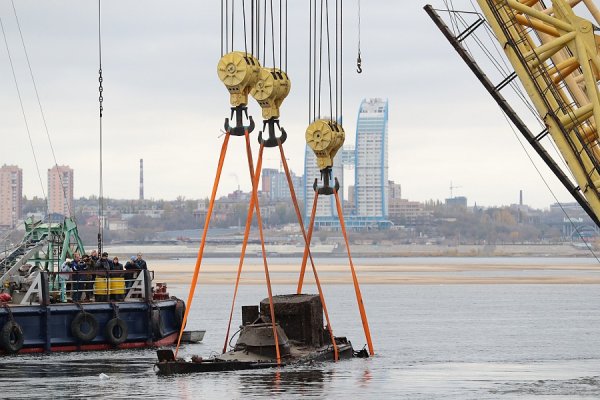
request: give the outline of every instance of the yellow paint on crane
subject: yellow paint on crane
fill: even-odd
[[[600,147],[597,124],[600,120],[600,92],[598,86],[598,78],[600,69],[599,38],[594,32],[593,24],[584,18],[577,16],[572,8],[578,1],[552,0],[552,8],[547,8],[542,1],[490,0],[477,0],[485,16],[534,105],[549,131],[551,137],[573,175],[575,181],[595,214],[600,217]],[[588,10],[598,23],[600,14],[591,0],[583,0]]]
[[[230,104],[235,107],[242,105],[247,105],[248,101],[248,94],[259,78],[260,68],[260,63],[255,57],[247,53],[239,51],[235,51],[226,54],[218,61],[217,72],[220,80],[225,84],[230,94]]]
[[[316,156],[319,169],[322,169],[333,166],[333,160],[336,154],[343,144],[345,140],[345,133],[342,125],[332,120],[318,119],[308,126],[305,136],[308,146],[312,149]]]
[[[287,74],[283,71],[277,68],[270,68],[262,67],[259,74],[259,78],[250,91],[251,96],[258,102],[262,109],[263,119],[279,118],[280,114],[279,109],[283,101],[289,93],[291,88],[291,83]]]

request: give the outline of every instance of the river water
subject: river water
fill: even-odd
[[[153,373],[154,350],[116,351],[6,357],[0,358],[0,398],[181,398],[185,399],[216,398],[330,398],[485,399],[600,398],[600,285],[363,285],[362,290],[377,355],[369,359],[359,359],[284,369],[162,377]],[[203,343],[183,346],[179,353],[185,357],[195,354],[206,356],[222,348],[233,285],[199,285],[188,329],[207,329]],[[328,285],[325,289],[335,334],[348,337],[357,349],[365,343],[352,285]],[[241,286],[235,313],[234,328],[240,324],[239,306],[258,303],[267,293],[262,285]],[[170,285],[170,294],[186,299],[188,287],[183,285]],[[294,287],[276,286],[276,294],[293,292]]]

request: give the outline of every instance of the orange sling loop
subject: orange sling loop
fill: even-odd
[[[244,259],[254,211],[255,197],[251,195],[247,217],[239,263],[234,291],[225,341],[223,348],[223,353],[227,352],[227,346],[229,339],[230,329],[235,305]],[[250,175],[253,187],[257,187],[258,182],[255,178],[260,175],[260,171],[253,172],[253,164],[249,136],[247,131],[245,131],[246,147],[250,172]]]
[[[175,358],[177,356],[182,336],[191,307],[197,282],[206,241],[206,238],[213,209],[225,157],[228,143],[231,134],[227,131],[222,146],[217,169],[206,218],[204,225],[201,242],[198,253],[193,277],[186,305],[186,309],[184,315],[179,334],[175,354]]]
[[[297,200],[293,184],[282,145],[279,139],[277,140],[282,162],[286,176],[291,196],[299,223],[305,242],[305,253],[308,252],[316,284],[326,320],[328,329],[334,350],[334,360],[337,361],[339,357],[338,354],[338,350],[332,330],[332,328],[327,309],[323,293],[310,249],[310,243],[308,240]],[[315,203],[317,196],[317,192],[315,192]],[[312,215],[310,219],[314,222]],[[316,207],[312,207],[316,210]]]
[[[257,192],[258,188],[258,184],[260,177],[260,172],[262,168],[262,160],[264,147],[264,143],[261,143],[258,156],[256,168],[257,173],[255,178],[253,180],[256,184],[253,183],[253,194],[257,218],[257,223],[259,231],[264,267],[269,299],[270,317],[271,315],[273,334],[275,343],[277,363],[279,366],[281,363],[280,352],[277,332],[271,285],[266,254],[265,244],[260,209]]]
[[[307,260],[309,252],[309,248],[308,244],[311,243],[315,217],[316,215],[317,201],[318,193],[316,190],[315,193],[311,215],[311,218],[309,222],[309,228],[306,240],[306,243],[303,256],[299,278],[297,290],[297,294],[301,294],[302,290],[306,267]]]
[[[334,191],[336,206],[341,227],[347,250],[353,281],[356,296],[364,330],[369,350],[370,355],[374,355],[374,351],[371,339],[370,331],[362,297],[357,277],[351,256],[349,244],[340,200],[337,191]]]

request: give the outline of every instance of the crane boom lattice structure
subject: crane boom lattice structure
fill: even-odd
[[[479,5],[539,114],[543,120],[553,140],[574,176],[576,182],[595,215],[600,215],[600,143],[596,124],[600,119],[600,94],[598,90],[598,72],[600,68],[600,57],[598,53],[599,37],[594,34],[594,28],[591,22],[575,14],[571,5],[578,3],[561,0],[552,1],[552,8],[545,8],[543,3],[537,1],[519,2],[514,0],[498,1],[480,1]],[[591,5],[591,12],[596,8],[591,1],[585,1],[586,5]],[[599,16],[595,11],[591,15]]]
[[[557,177],[596,223],[600,227],[600,145],[597,126],[600,116],[600,93],[597,88],[600,75],[600,56],[597,51],[600,38],[594,33],[596,29],[592,22],[575,14],[574,7],[581,2],[598,25],[600,18],[600,13],[591,0],[554,0],[551,7],[547,7],[543,1],[533,0],[522,1],[510,0],[477,0],[482,13],[477,20],[459,33],[452,32],[431,6],[425,6],[426,11],[511,121],[519,130]],[[514,71],[506,75],[503,80],[494,86],[463,44],[464,40],[483,24],[490,29]],[[526,99],[545,128],[538,134],[533,134],[499,91],[514,83],[517,77],[526,93]],[[562,160],[551,157],[541,143],[546,136],[550,138]]]

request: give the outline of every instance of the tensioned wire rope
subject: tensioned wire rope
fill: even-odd
[[[525,147],[520,138],[516,134],[512,125],[508,120],[506,115],[503,113],[504,117],[516,138],[526,154],[528,158],[543,182],[576,233],[585,244],[587,248],[595,259],[600,263],[599,259],[589,244],[583,237],[566,211],[554,192],[551,188]],[[541,125],[541,120],[539,115],[523,92],[521,87],[514,81],[509,84],[528,108],[531,113]],[[481,40],[474,34],[475,40],[479,46],[496,67],[500,71],[507,75],[508,72],[503,71],[499,64],[483,44]],[[574,178],[572,171],[566,164],[565,160],[559,152],[554,141],[548,141],[555,152],[559,155],[559,159],[573,180]],[[489,38],[495,37],[487,23],[485,23],[485,30]],[[460,14],[456,12],[457,18],[461,20],[466,28],[466,23]],[[498,39],[491,40],[498,54],[500,54],[496,44]],[[499,58],[507,69],[509,68],[504,58],[500,55]],[[539,40],[541,41],[537,32],[533,30]],[[472,7],[476,10],[474,5],[471,0]]]
[[[261,143],[256,169],[258,173],[254,174],[252,155],[250,150],[249,133],[246,128],[244,134],[246,140],[247,156],[250,173],[253,184],[253,194],[252,198],[256,203],[256,211],[260,237],[262,246],[261,247],[265,269],[265,276],[269,293],[271,318],[273,327],[273,334],[276,344],[277,362],[280,363],[279,347],[276,330],[271,288],[262,228],[262,223],[256,190],[261,169],[262,153],[265,143]],[[224,161],[228,141],[231,133],[227,132],[224,140],[209,205],[209,210],[204,226],[201,244],[199,249],[187,303],[188,305],[183,320],[175,354],[176,356],[179,349],[181,337],[193,298],[202,259],[204,246],[217,189]],[[226,0],[225,5],[225,15],[223,15],[223,5],[221,2],[221,13],[222,17],[221,30],[221,38],[225,37],[225,51],[229,52],[227,48],[229,31],[229,2]],[[232,26],[232,52],[234,47],[235,2],[232,0],[231,16]],[[245,4],[242,4],[242,12],[244,20],[244,43],[247,55],[247,33],[245,28],[246,24],[245,19]],[[273,46],[273,60],[275,60],[274,45]],[[266,1],[264,9],[266,21]],[[273,14],[272,1],[271,3],[271,14]],[[262,53],[266,58],[266,50]],[[264,31],[266,37],[266,22]],[[225,32],[223,32],[223,25],[225,25]],[[249,217],[247,223],[252,222]],[[257,24],[259,31],[260,26]]]
[[[342,0],[335,0],[335,13],[330,14],[329,7],[329,0],[310,0],[309,5],[309,73],[308,96],[309,124],[318,119],[322,118],[322,99],[325,95],[324,107],[329,111],[329,120],[341,123],[343,111],[342,101],[343,93],[343,35]],[[330,32],[330,18],[335,19],[335,33]],[[335,42],[335,53],[332,57],[331,40]]]
[[[510,68],[501,53],[497,45],[497,39],[488,24],[484,23],[483,25],[493,47],[498,55],[498,59],[491,54],[483,42],[474,31],[470,36],[479,48],[503,78],[507,78],[510,73]],[[518,82],[512,79],[509,85],[515,94],[541,126],[544,126],[537,111],[531,103],[528,96],[524,94],[522,89]],[[471,1],[474,11],[460,11],[447,8],[450,18],[453,22],[452,25],[456,26],[457,32],[461,30],[458,25],[459,20],[462,24],[464,28],[468,28],[468,24],[461,14],[474,14],[483,19],[484,18],[477,10]],[[574,179],[573,173],[568,166],[552,140],[548,141],[560,161],[565,168],[568,174]],[[466,41],[463,41],[463,45],[468,52],[475,58],[474,54],[470,49]],[[498,60],[502,61],[504,68]],[[456,35],[459,33],[453,33]]]
[[[11,0],[12,7],[19,33],[29,72],[33,86],[46,134],[56,170],[61,186],[64,202],[66,203],[68,212],[70,217],[74,218],[74,214],[66,192],[66,187],[64,183],[62,175],[60,172],[53,144],[50,135],[44,111],[41,102],[37,85],[31,65],[29,56],[24,39],[20,23],[14,2],[14,0]]]
[[[323,34],[327,43],[327,62],[328,76],[331,75],[331,67],[330,32],[328,28],[329,20],[329,0],[320,0],[318,12],[317,9],[317,1],[314,0],[311,5],[312,11],[310,18],[309,53],[312,60],[309,66],[310,71],[309,87],[313,88],[309,91],[309,125],[316,119],[321,119],[321,103],[323,63]],[[353,263],[340,199],[337,190],[333,190],[340,227],[344,237],[356,298],[365,335],[370,355],[374,354],[370,331],[358,280]],[[340,86],[335,88],[336,115],[333,114],[333,91],[331,78],[329,79],[330,121],[341,123],[341,102],[343,81],[342,76],[342,68],[338,68],[336,61],[335,82]],[[319,192],[315,190],[313,205],[308,231],[309,231],[302,263],[297,292],[301,293],[306,264],[306,257],[314,224]],[[339,51],[339,61],[343,66],[342,47],[342,1],[336,1],[336,11],[335,15],[336,21],[336,55]],[[319,36],[318,47],[318,60],[317,57],[317,35]],[[325,30],[323,26],[323,17],[326,17]],[[340,13],[338,22],[338,8]],[[340,114],[336,114],[339,108]],[[310,114],[311,108],[314,114]]]
[[[488,23],[484,23],[485,31],[498,56],[497,58],[492,55],[483,42],[474,31],[470,36],[491,63],[504,79],[509,76],[511,68],[508,64],[497,45],[498,41],[495,35],[492,31]],[[524,93],[522,88],[518,82],[512,79],[509,85],[517,97],[525,106],[531,115],[537,120],[541,127],[544,127],[544,124],[528,96]],[[467,28],[468,24],[461,14],[474,14],[483,19],[484,18],[476,9],[473,3],[471,2],[474,12],[466,11],[449,10],[450,15],[454,15],[456,20],[456,25],[458,30],[458,20],[463,24],[463,28]],[[566,163],[553,141],[546,141],[554,151],[567,174],[574,180],[574,175]],[[475,58],[474,53],[470,50],[466,41],[463,41],[463,45],[473,58]],[[498,60],[502,61],[502,66]]]
[[[502,113],[511,130],[542,181],[566,217],[571,226],[583,242],[594,258],[600,263],[600,260],[591,247],[583,237],[566,211],[554,192],[533,160],[522,141],[516,133],[506,114]],[[509,68],[505,60],[500,54],[495,42],[491,40],[499,56],[500,61],[504,64],[505,70],[499,62],[491,53],[474,32],[472,35],[477,45],[483,52],[494,67],[505,77],[509,74],[508,70]],[[515,82],[511,82],[510,85],[522,102],[526,105],[528,109],[538,122],[540,121],[539,115],[523,92],[519,85]],[[470,12],[464,12],[448,9],[450,15],[454,15],[456,21],[454,22],[457,32],[461,30],[458,26],[458,20],[462,23],[463,27],[467,28],[468,24],[460,14],[465,13],[473,14]],[[489,31],[489,26],[484,22],[485,30],[489,38],[493,37],[495,40],[495,35]],[[553,141],[549,141],[554,150],[559,153]],[[564,159],[560,155],[559,159],[566,166]],[[481,16],[477,11],[472,3],[471,3],[477,15]],[[567,168],[568,173],[573,177],[571,170]],[[468,48],[464,42],[464,46]]]
[[[247,242],[247,239],[254,210],[254,204],[258,202],[258,198],[254,194],[250,202],[242,247],[236,282],[230,315],[230,319],[223,348],[223,352],[225,352],[228,341],[232,316]],[[279,68],[282,70],[287,69],[287,0],[285,3],[285,16],[284,18],[283,6],[284,3],[280,0],[279,5],[279,14],[280,18],[279,25]],[[262,26],[263,34],[263,51],[262,56],[265,61],[267,57],[266,49],[268,21],[266,19],[267,11],[271,17],[271,47],[273,64],[273,68],[276,68],[275,36],[274,7],[272,0],[268,3],[264,0],[263,7],[264,17]],[[253,183],[253,188],[257,187],[260,174],[263,146],[261,145],[259,156],[256,168],[256,172],[252,172],[252,165],[249,138],[246,133],[246,144],[249,161],[249,166]],[[334,339],[324,299],[311,255],[311,262],[319,290],[320,297],[323,304],[325,316],[328,322],[329,330],[337,360],[337,346]],[[251,24],[251,33],[252,37],[251,42],[254,43],[254,18],[256,9],[257,29],[256,36],[259,43],[261,24],[257,22],[260,15],[260,1],[254,8],[254,1],[252,1],[251,12],[252,23]],[[290,190],[302,231],[303,235],[306,241],[306,235],[296,198],[294,193],[293,186],[290,186]],[[283,150],[282,143],[278,141],[280,151],[289,185],[292,185],[291,178]],[[267,281],[269,282],[268,273],[268,269],[265,269]],[[242,3],[242,13],[244,14],[245,7]],[[257,206],[257,217],[261,214]],[[258,227],[262,238],[261,226]],[[253,43],[250,50],[254,51]],[[285,67],[284,64],[284,51],[285,53]],[[243,35],[247,36],[245,30]],[[282,23],[285,18],[285,25]],[[225,22],[225,27],[229,24]],[[260,55],[260,50],[256,52]],[[282,33],[285,29],[285,35]],[[270,282],[267,287],[270,288]],[[283,44],[285,40],[285,47]]]
[[[46,209],[46,216],[48,213],[48,201],[41,176],[39,165],[35,150],[32,139],[28,121],[24,107],[20,89],[19,86],[7,39],[2,19],[0,16],[0,27],[2,32],[7,53],[15,87],[18,96],[19,102],[20,107],[26,130],[35,165],[40,186],[44,197]]]
[[[103,112],[103,92],[102,59],[102,42],[101,19],[101,0],[98,0],[98,52],[99,68],[98,72],[99,76],[98,79],[99,85],[98,89],[99,93],[98,101],[99,99],[99,186],[98,219],[98,251],[99,255],[102,254],[104,222],[104,209],[103,186],[103,128],[102,124]]]

